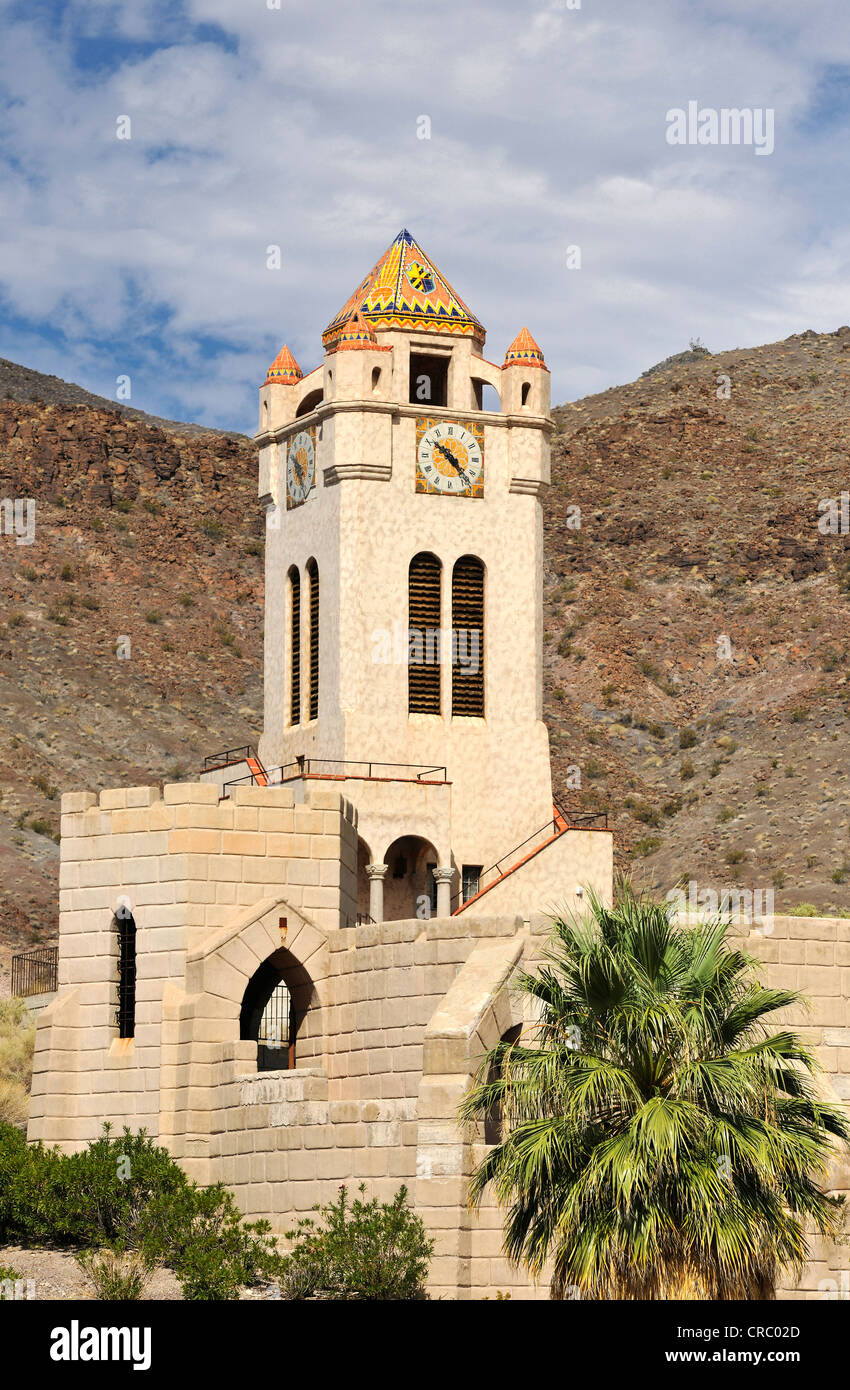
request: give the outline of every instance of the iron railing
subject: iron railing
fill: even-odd
[[[554,799],[554,816],[479,875],[477,893],[501,879],[509,869],[533,852],[542,848],[548,841],[566,830],[577,828],[607,828],[607,812],[585,812],[574,814],[560,800]],[[461,905],[461,889],[451,897],[452,908]]]
[[[446,781],[446,766],[423,767],[419,765],[363,760],[337,760],[302,757],[276,770],[280,773],[279,781],[294,780],[305,776],[346,778],[375,780]],[[330,769],[344,769],[338,773]],[[412,775],[401,776],[402,771]]]
[[[445,766],[423,768],[417,765],[378,762],[319,759],[303,757],[283,766],[265,769],[260,773],[252,771],[223,783],[221,793],[223,797],[228,797],[231,787],[243,785],[275,786],[306,777],[334,780],[358,779],[365,780],[393,780],[416,781],[426,784],[445,784],[447,770]],[[412,775],[402,777],[400,769]]]
[[[11,966],[11,992],[13,996],[25,997],[56,992],[58,985],[58,946],[40,948],[13,956]]]
[[[217,768],[244,761],[248,758],[257,756],[251,745],[244,745],[205,757],[202,771],[208,771]]]

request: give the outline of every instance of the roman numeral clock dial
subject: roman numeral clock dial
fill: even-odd
[[[301,430],[290,439],[286,446],[286,508],[290,510],[303,504],[315,487],[316,475],[316,457],[315,426],[307,430]]]
[[[483,427],[475,423],[421,418],[416,421],[416,477],[415,490],[419,492],[455,496],[484,497],[484,450]]]

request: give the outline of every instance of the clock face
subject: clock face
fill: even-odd
[[[483,430],[480,425],[442,420],[422,419],[417,421],[416,491],[482,498],[484,461]]]
[[[287,510],[302,505],[315,486],[316,472],[315,430],[311,428],[297,433],[288,442],[286,460],[286,484]]]

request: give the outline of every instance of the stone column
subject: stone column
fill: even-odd
[[[437,885],[437,907],[436,914],[438,918],[451,916],[451,884],[454,873],[454,869],[450,866],[439,866],[434,871],[434,875]]]
[[[368,864],[366,868],[366,873],[369,880],[370,894],[369,913],[374,922],[379,924],[383,922],[383,881],[389,866],[385,864]]]

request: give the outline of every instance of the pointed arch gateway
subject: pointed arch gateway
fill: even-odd
[[[281,948],[264,960],[248,981],[240,1008],[240,1040],[251,1040],[257,1043],[257,1071],[295,1069],[299,1033],[316,995],[313,983],[305,967],[285,948]]]

